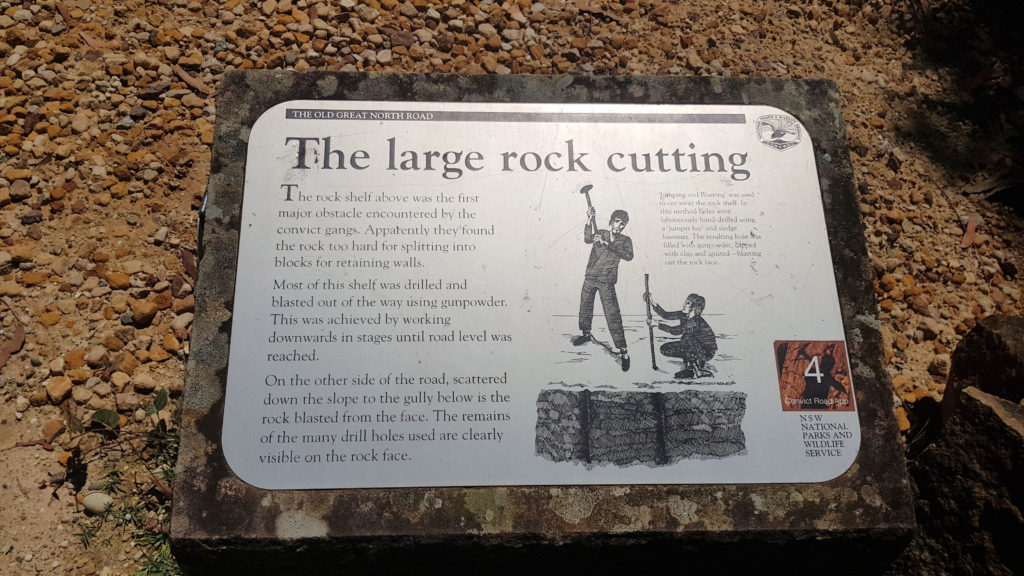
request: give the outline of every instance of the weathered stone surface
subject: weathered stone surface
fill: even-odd
[[[715,573],[780,566],[793,570],[827,567],[830,574],[868,574],[896,553],[914,525],[901,445],[896,433],[888,376],[881,363],[882,344],[860,218],[835,87],[830,82],[716,78],[373,76],[340,73],[228,72],[220,87],[214,159],[204,240],[186,393],[183,401],[182,446],[176,476],[171,535],[179,561],[197,573],[251,572],[274,573],[314,570],[326,564],[353,572],[376,573],[440,564],[453,573],[485,570],[496,573],[567,570],[575,573],[663,569],[666,564]],[[854,466],[839,478],[818,484],[440,488],[268,491],[244,483],[230,471],[221,448],[221,433],[244,164],[249,129],[264,110],[280,102],[303,98],[487,101],[686,103],[747,103],[777,106],[799,117],[814,143],[852,366],[858,378],[857,402],[862,431],[861,448]]]

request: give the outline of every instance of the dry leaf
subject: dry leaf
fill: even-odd
[[[0,345],[0,366],[4,366],[11,355],[19,351],[24,343],[25,339],[25,332],[23,326],[19,323],[14,329],[14,331],[10,339]]]
[[[14,443],[14,447],[21,447],[38,446],[42,447],[45,451],[53,451],[54,447],[51,443],[41,439],[37,440],[18,442]]]
[[[107,47],[107,43],[103,41],[94,38],[88,34],[84,32],[80,32],[79,34],[89,47],[98,49]]]
[[[211,89],[201,80],[191,75],[179,66],[176,63],[170,66],[174,72],[186,83],[193,88],[201,92],[205,95],[209,95],[211,93]]]
[[[66,400],[61,404],[61,408],[64,414],[68,429],[72,432],[77,433],[83,432],[85,429],[84,423],[80,417],[74,411],[68,400]]]
[[[966,248],[972,245],[976,235],[976,228],[979,222],[980,217],[976,214],[971,214],[968,219],[966,231],[961,241],[960,246],[962,248]]]
[[[181,249],[180,254],[180,258],[187,274],[192,280],[193,284],[197,281],[198,275],[197,263],[194,256],[187,249]]]
[[[968,194],[977,194],[986,193],[986,198],[990,197],[997,193],[1012,187],[1024,184],[1024,178],[1007,173],[1003,173],[996,176],[989,178],[977,183],[963,187],[963,193]]]
[[[57,7],[65,23],[69,26],[75,24],[70,16],[68,7],[63,3],[59,3]]]
[[[170,486],[165,481],[158,477],[154,475],[150,474],[150,479],[153,483],[155,489],[159,492],[165,497],[169,499],[172,497],[172,490]]]
[[[603,16],[617,22],[621,22],[625,19],[621,14],[617,14],[613,12],[600,8],[599,6],[586,5],[579,7],[580,12],[592,14],[592,15]]]

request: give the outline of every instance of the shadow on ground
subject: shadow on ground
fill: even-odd
[[[912,36],[908,46],[916,56],[910,66],[926,70],[946,70],[945,85],[940,95],[905,101],[905,122],[896,127],[903,138],[917,146],[952,173],[1003,175],[1001,182],[1006,187],[991,198],[1024,213],[1024,70],[1020,48],[1024,43],[1024,15],[1015,9],[1015,3],[1003,0],[963,0],[940,4],[920,2],[917,30]]]

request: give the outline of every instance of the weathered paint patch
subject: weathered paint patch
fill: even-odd
[[[502,533],[512,531],[514,524],[514,511],[509,508],[509,496],[507,488],[496,488],[494,489],[475,489],[467,490],[465,494],[465,507],[467,511],[473,514],[481,525],[483,533]]]
[[[679,496],[671,496],[668,500],[668,510],[671,515],[684,526],[695,523],[699,520],[698,512],[699,506],[694,502],[680,498]]]
[[[284,539],[313,538],[322,538],[328,535],[328,525],[323,519],[309,515],[301,510],[288,510],[280,514],[275,521],[275,533],[276,537]]]
[[[571,488],[567,489],[554,488],[550,491],[552,498],[549,507],[555,514],[570,524],[576,524],[592,515],[596,506],[602,498],[601,492]]]

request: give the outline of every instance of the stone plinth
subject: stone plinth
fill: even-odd
[[[175,555],[192,573],[228,574],[444,572],[448,573],[605,572],[672,567],[726,574],[742,568],[815,569],[837,574],[867,574],[896,554],[915,525],[902,450],[893,418],[890,383],[881,362],[881,339],[837,90],[828,81],[689,78],[478,77],[354,75],[338,73],[229,72],[221,86],[194,323],[183,411],[181,455],[176,474],[172,535]],[[803,483],[707,484],[694,477],[659,484],[369,488],[321,490],[267,490],[245,482],[231,469],[222,443],[229,358],[238,303],[234,301],[249,133],[265,110],[289,100],[457,102],[523,102],[758,105],[775,107],[798,119],[812,142],[848,357],[847,376],[852,376],[860,443],[853,465],[833,480]],[[756,438],[736,424],[754,409],[732,381],[721,381],[722,390],[706,394],[593,391],[568,395],[558,421],[562,433],[588,438],[567,452],[570,460],[643,465],[653,470],[682,459],[699,469],[702,458],[720,458],[723,466],[731,465]],[[646,438],[625,457],[607,430],[625,430],[629,438]],[[650,416],[624,424],[616,411],[625,402]],[[782,126],[766,145],[784,148],[793,142]],[[551,397],[533,395],[539,419]],[[668,371],[669,386],[690,386]],[[771,472],[772,461],[761,458],[756,465]],[[777,390],[772,410],[783,411]],[[537,451],[550,461],[558,451]],[[536,424],[540,443],[545,422]],[[764,350],[772,371],[771,349]]]

